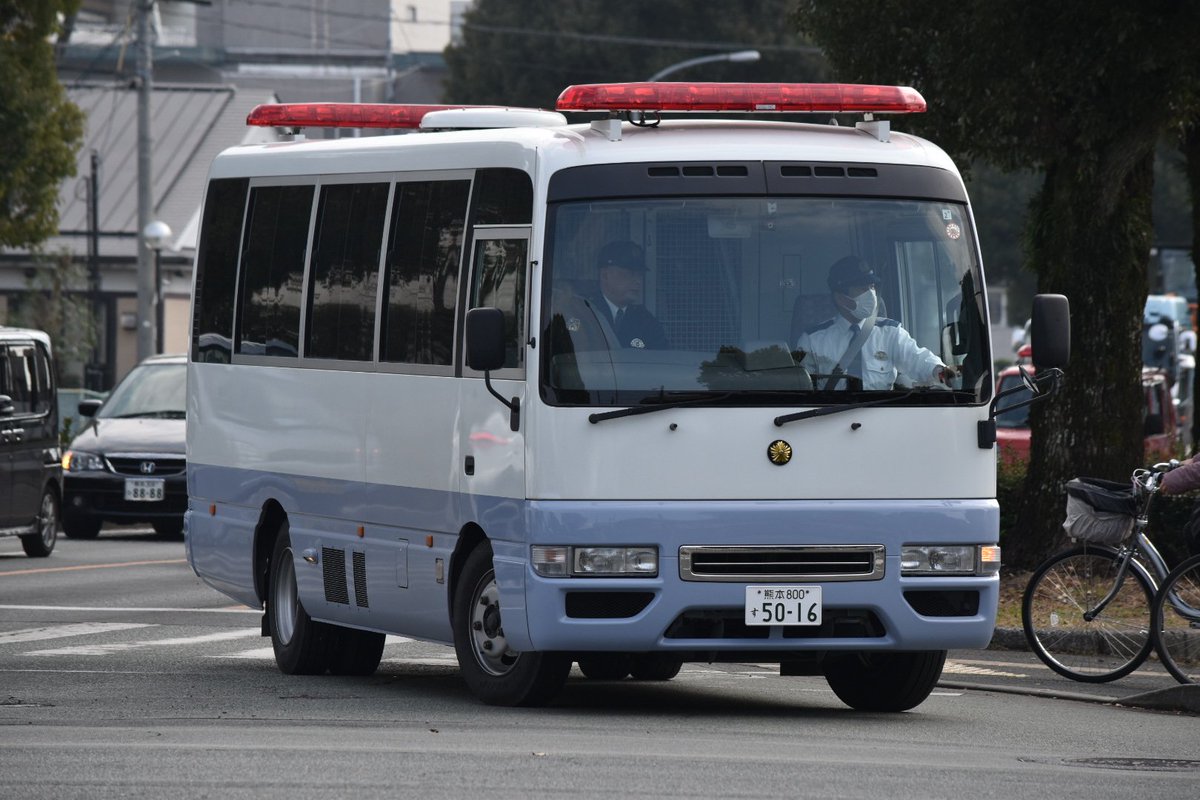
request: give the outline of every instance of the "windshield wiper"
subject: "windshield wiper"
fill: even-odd
[[[790,422],[817,417],[829,415],[862,408],[902,401],[910,397],[918,391],[915,387],[900,395],[890,395],[877,399],[841,405],[823,407],[776,417],[774,421],[775,426],[780,427]]]
[[[660,394],[645,398],[642,402],[651,404],[618,409],[613,411],[591,414],[588,418],[590,423],[595,424],[606,420],[655,412],[689,406],[720,402],[733,396],[733,392],[710,394],[706,393],[699,396],[692,395],[691,399],[682,399],[670,400],[671,393],[660,392]]]
[[[148,418],[182,419],[186,417],[186,412],[182,411],[168,410],[160,410],[158,411],[147,411],[116,415],[110,418],[119,419]]]

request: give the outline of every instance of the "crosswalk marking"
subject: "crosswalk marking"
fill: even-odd
[[[123,623],[87,622],[0,632],[0,645],[23,642],[39,641],[60,638],[151,627],[156,625],[137,623]]]
[[[204,644],[261,635],[260,628],[247,628],[220,632],[190,637],[182,637],[134,642],[86,645],[28,652],[23,655],[32,656],[51,656],[84,655],[103,656],[145,647],[160,646],[184,646],[196,644]]]
[[[273,647],[267,647],[263,648],[257,648],[238,652],[219,655],[209,656],[209,658],[236,659],[274,659],[274,651]]]

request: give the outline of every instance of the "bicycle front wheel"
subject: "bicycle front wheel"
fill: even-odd
[[[1200,554],[1186,560],[1171,571],[1155,597],[1153,611],[1153,626],[1156,649],[1164,666],[1181,683],[1200,684]]]
[[[1092,545],[1072,548],[1055,555],[1038,567],[1026,588],[1022,609],[1024,633],[1033,652],[1055,672],[1077,681],[1095,683],[1111,681],[1127,675],[1141,665],[1152,649],[1151,624],[1152,587],[1144,572],[1131,563],[1114,597],[1097,614],[1096,607],[1113,591],[1121,563],[1115,551],[1110,548]]]

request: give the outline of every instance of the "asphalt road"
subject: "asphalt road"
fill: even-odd
[[[450,648],[390,637],[379,672],[369,678],[297,677],[277,672],[257,615],[203,585],[185,564],[182,543],[157,541],[149,532],[119,531],[88,543],[64,539],[50,559],[26,559],[15,539],[0,542],[0,798],[129,797],[673,797],[933,797],[1196,798],[1200,764],[1195,715],[1128,705],[1129,700],[1175,689],[1169,675],[1151,665],[1116,683],[1089,687],[1057,678],[1026,652],[993,650],[952,653],[939,690],[914,711],[892,715],[861,714],[843,706],[820,678],[782,678],[773,666],[755,664],[689,665],[670,683],[591,682],[576,672],[555,704],[543,709],[503,709],[481,705],[464,689]]]

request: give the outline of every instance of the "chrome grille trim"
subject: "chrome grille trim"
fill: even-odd
[[[751,545],[741,546],[681,546],[679,550],[679,577],[685,581],[760,583],[788,582],[800,580],[813,581],[862,581],[883,579],[885,569],[885,547],[881,545],[816,545],[794,546]]]

